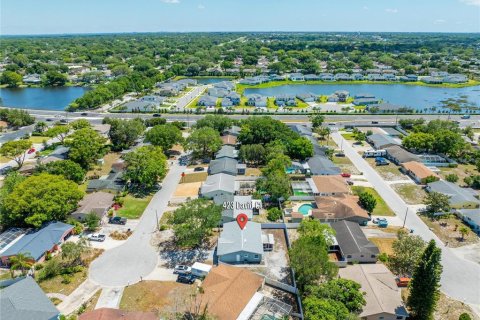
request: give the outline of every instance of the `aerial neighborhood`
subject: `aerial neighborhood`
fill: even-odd
[[[255,320],[296,319],[315,320],[386,319],[457,320],[479,319],[480,247],[480,151],[478,34],[430,33],[185,33],[171,33],[1,37],[5,48],[0,55],[0,314],[1,320],[99,320],[112,319]],[[164,5],[178,6],[179,1],[162,1]],[[41,94],[20,99],[21,94]]]

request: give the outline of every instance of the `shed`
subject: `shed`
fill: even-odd
[[[212,266],[210,265],[198,262],[195,262],[191,267],[191,274],[192,274],[198,277],[205,277],[209,273],[212,268]]]

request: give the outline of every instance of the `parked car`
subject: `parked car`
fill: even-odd
[[[408,287],[409,283],[411,279],[407,277],[397,277],[396,279],[396,283],[398,287]]]
[[[126,224],[127,220],[126,218],[115,216],[117,217],[112,217],[109,219],[109,223],[111,224],[115,224],[124,225]]]
[[[383,228],[384,228],[388,227],[388,221],[385,220],[383,221],[384,220],[378,222],[378,227]]]
[[[60,123],[65,124],[69,123],[68,122],[68,120],[66,119],[62,119],[61,118]]]
[[[338,152],[340,153],[336,153],[335,156],[338,157],[345,157],[345,154],[342,152]]]
[[[341,173],[341,176],[345,178],[350,178],[351,176],[351,174],[349,173]]]
[[[35,148],[30,148],[32,149],[29,149],[27,153],[30,154],[35,153],[36,152]]]
[[[375,218],[371,221],[375,224],[379,224],[378,223],[383,221],[386,222],[387,222],[386,218]]]
[[[203,167],[195,167],[194,170],[196,172],[204,171],[206,169]]]
[[[186,274],[188,275],[179,275],[177,278],[177,282],[189,284],[193,284],[195,282],[196,278],[196,277]]]
[[[173,272],[175,274],[189,274],[191,271],[191,267],[189,267],[185,265],[176,265]]]
[[[463,115],[462,114],[461,119],[470,119],[471,116],[467,114]]]
[[[80,114],[82,115],[80,116],[86,116],[89,114],[85,112],[84,112]]]
[[[349,179],[346,181],[348,185],[354,185],[354,181],[350,179]]]
[[[53,121],[53,119],[49,118],[47,118],[46,121],[49,122]]]
[[[372,121],[372,124],[378,124],[378,121]]]
[[[161,117],[161,114],[156,113],[151,116],[155,117]]]
[[[89,234],[87,237],[88,240],[92,241],[96,241],[101,242],[105,241],[107,235],[101,234],[95,233],[97,234]]]

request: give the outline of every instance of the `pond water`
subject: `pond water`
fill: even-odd
[[[445,88],[421,86],[396,84],[337,84],[300,84],[296,85],[285,85],[267,88],[251,88],[245,89],[244,94],[258,94],[266,96],[274,96],[284,94],[295,95],[301,93],[312,93],[318,95],[329,95],[338,90],[347,90],[351,96],[364,93],[372,94],[386,102],[397,105],[409,107],[422,110],[422,109],[436,107],[440,109],[443,105],[442,101],[450,99],[460,102],[465,106],[473,106],[480,107],[480,86],[460,88]]]
[[[0,89],[0,94],[2,105],[3,106],[15,108],[41,109],[50,110],[64,110],[66,106],[75,99],[82,96],[90,88],[80,87],[42,87],[38,88],[4,88]]]
[[[195,78],[199,84],[211,84],[220,82],[225,81],[229,81],[234,80],[231,78],[217,77],[214,77],[210,78]]]

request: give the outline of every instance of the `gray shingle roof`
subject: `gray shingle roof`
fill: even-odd
[[[233,205],[233,207],[228,207],[222,211],[222,216],[229,217],[235,219],[241,212],[247,215],[249,219],[252,219],[253,217],[252,196],[234,196],[232,195],[228,197],[222,197],[214,198],[214,202],[218,205],[224,206],[225,201]]]
[[[400,143],[390,136],[385,134],[373,134],[367,137],[367,141],[374,145],[377,149],[382,149],[389,146],[395,145],[399,145]]]
[[[443,180],[434,182],[430,183],[429,182],[428,187],[429,191],[438,192],[450,196],[450,204],[459,204],[467,202],[476,202],[480,204],[480,200],[475,197],[476,192],[470,188],[463,188],[453,183]]]
[[[393,158],[397,160],[397,162],[401,163],[413,161],[422,162],[422,161],[419,156],[409,152],[401,147],[402,146],[395,145],[394,146],[386,147],[385,149],[389,157]]]
[[[342,220],[343,221],[334,222],[330,223],[331,227],[336,231],[336,238],[339,245],[344,255],[356,254],[360,253],[369,254],[380,254],[379,250],[373,243],[368,240],[357,222]]]
[[[54,246],[60,242],[63,235],[74,227],[73,226],[62,222],[53,222],[37,231],[25,235],[3,253],[2,256],[13,256],[22,253],[28,253],[36,260],[40,259],[44,255],[47,250],[51,250]]]
[[[216,159],[219,159],[223,157],[236,158],[237,158],[238,154],[238,152],[235,148],[235,147],[227,145],[225,145],[215,154]]]
[[[261,228],[261,224],[249,221],[243,230],[239,228],[238,222],[234,221],[223,224],[223,230],[218,240],[217,253],[220,256],[241,251],[250,252],[256,254],[263,254],[263,245],[261,235],[262,235]]]
[[[228,192],[233,194],[235,191],[235,177],[231,175],[227,174],[220,173],[213,175],[209,175],[206,180],[203,184],[201,188],[201,194],[205,194],[219,190]]]
[[[314,156],[307,161],[309,167],[312,175],[334,175],[339,174],[341,173],[341,169],[337,166],[330,160],[326,157],[322,156]]]
[[[57,319],[59,312],[54,305],[34,280],[30,277],[27,277],[5,288],[0,291],[0,302],[1,318],[6,320],[10,319],[19,320],[46,320]]]
[[[208,173],[212,175],[220,173],[226,173],[232,175],[237,175],[237,167],[238,161],[234,159],[226,157],[224,157],[219,159],[211,161],[208,168]]]
[[[463,216],[476,225],[480,226],[480,209],[461,209],[459,210],[458,210],[462,216]]]

